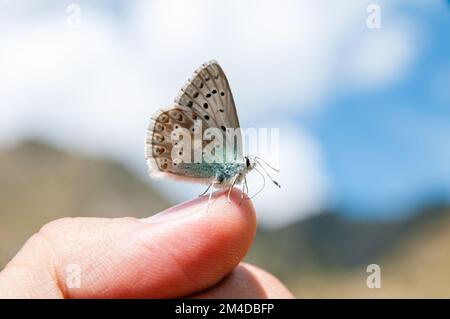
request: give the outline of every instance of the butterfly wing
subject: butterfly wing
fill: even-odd
[[[181,90],[175,101],[175,105],[160,110],[152,117],[148,132],[146,143],[146,155],[151,177],[165,177],[209,183],[214,176],[211,164],[199,163],[186,164],[176,161],[172,156],[179,151],[181,156],[183,149],[176,150],[177,144],[172,138],[175,130],[182,128],[188,129],[191,135],[191,140],[194,140],[195,121],[201,121],[202,135],[207,128],[217,128],[221,132],[224,142],[226,138],[226,128],[239,128],[239,122],[232,94],[226,77],[222,69],[217,62],[211,61],[204,64],[195,71],[193,76]],[[195,153],[199,147],[205,148],[210,141],[203,140],[191,150],[191,158],[195,159]],[[236,144],[236,158],[242,158],[242,140]]]
[[[180,91],[179,95],[175,99],[176,104],[192,108],[192,110],[200,114],[206,113],[212,121],[207,121],[211,127],[239,128],[240,127],[235,105],[231,90],[225,74],[220,66],[216,61],[212,60],[204,64],[194,71],[192,78],[187,83]]]

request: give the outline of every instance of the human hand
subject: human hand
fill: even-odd
[[[169,209],[159,214],[146,219],[124,218],[109,219],[91,218],[66,218],[54,221],[44,226],[38,233],[31,237],[19,252],[0,274],[0,298],[178,298],[182,297],[205,298],[292,298],[292,294],[274,277],[261,269],[241,262],[251,245],[256,231],[256,221],[254,209],[250,201],[245,199],[240,206],[240,192],[233,189],[230,204],[227,200],[226,192],[217,194],[206,211],[207,197],[202,197]],[[73,281],[74,270],[79,270],[77,280]]]

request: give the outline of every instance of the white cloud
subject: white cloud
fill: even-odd
[[[417,50],[420,45],[419,41],[420,35],[411,23],[398,20],[388,27],[377,29],[367,29],[361,37],[360,42],[356,43],[353,50],[350,51],[344,67],[347,71],[353,87],[362,88],[375,88],[382,87],[396,82],[406,75],[417,55]]]
[[[3,40],[0,44],[0,80],[2,107],[2,116],[0,120],[0,139],[4,142],[14,141],[18,137],[29,135],[36,135],[53,141],[68,148],[75,148],[127,158],[131,148],[134,152],[133,155],[143,159],[143,141],[150,114],[156,110],[159,104],[157,97],[159,93],[146,72],[151,72],[151,66],[147,65],[145,69],[136,61],[136,55],[132,48],[122,46],[123,40],[109,19],[94,10],[89,13],[90,20],[85,19],[80,30],[70,30],[64,23],[60,24],[58,18],[51,15],[45,20],[52,22],[34,21],[25,27],[18,26],[14,31],[0,36]]]
[[[304,130],[291,126],[285,122],[280,122],[280,137],[279,154],[273,154],[263,159],[271,163],[279,162],[280,173],[270,175],[282,185],[280,189],[275,187],[266,176],[266,188],[253,199],[262,225],[268,228],[277,228],[322,211],[326,207],[328,183],[322,161],[320,148],[314,138]],[[249,177],[249,184],[252,188],[250,194],[255,193],[261,185],[262,178],[256,172],[252,172]]]
[[[362,83],[366,89],[376,88],[396,81],[404,77],[415,58],[419,45],[412,22],[400,14],[397,5],[381,1],[383,28],[379,30],[367,30],[366,23],[368,1],[301,1],[289,0],[275,1],[265,0],[213,2],[202,0],[172,0],[161,2],[139,1],[132,11],[133,31],[149,58],[157,65],[155,69],[165,82],[165,93],[171,97],[197,65],[212,58],[219,60],[227,71],[242,119],[260,120],[279,109],[290,114],[310,112],[327,101],[336,90],[361,88]]]
[[[290,112],[307,111],[313,105],[318,104],[327,93],[332,75],[335,51],[340,47],[339,41],[356,20],[360,5],[349,7],[343,11],[341,3],[296,1],[292,0],[276,1],[239,1],[213,2],[201,0],[172,0],[165,2],[139,2],[133,11],[134,32],[141,43],[147,44],[144,48],[157,65],[160,74],[173,76],[177,80],[170,83],[172,87],[181,85],[196,66],[203,62],[213,58],[219,60],[226,69],[237,100],[242,105],[247,106],[240,110],[243,117],[250,117],[251,109],[258,108],[258,113],[261,118],[272,112],[274,104]],[[365,10],[361,9],[359,14],[365,15]]]

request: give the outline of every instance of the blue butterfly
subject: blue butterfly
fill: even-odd
[[[157,111],[151,119],[147,135],[145,151],[151,177],[165,177],[205,184],[209,185],[204,194],[210,190],[210,199],[215,188],[229,188],[228,199],[232,188],[236,185],[242,184],[242,195],[248,192],[246,174],[252,170],[256,170],[262,175],[258,167],[262,169],[276,186],[281,187],[277,182],[272,179],[262,164],[274,170],[278,171],[260,158],[256,156],[242,156],[242,139],[239,121],[230,86],[224,72],[218,63],[213,60],[200,66],[182,89],[175,99],[175,104]]]

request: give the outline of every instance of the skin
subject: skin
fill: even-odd
[[[262,269],[241,262],[252,244],[256,229],[255,209],[249,199],[240,203],[240,191],[232,190],[230,204],[226,192],[216,193],[206,213],[207,197],[202,197],[171,208],[159,214],[146,219],[124,218],[111,219],[89,218],[66,218],[54,221],[46,225],[36,234],[31,237],[0,274],[0,298],[202,298],[293,298],[291,294],[280,281]],[[79,281],[73,281],[73,274],[79,274]]]

